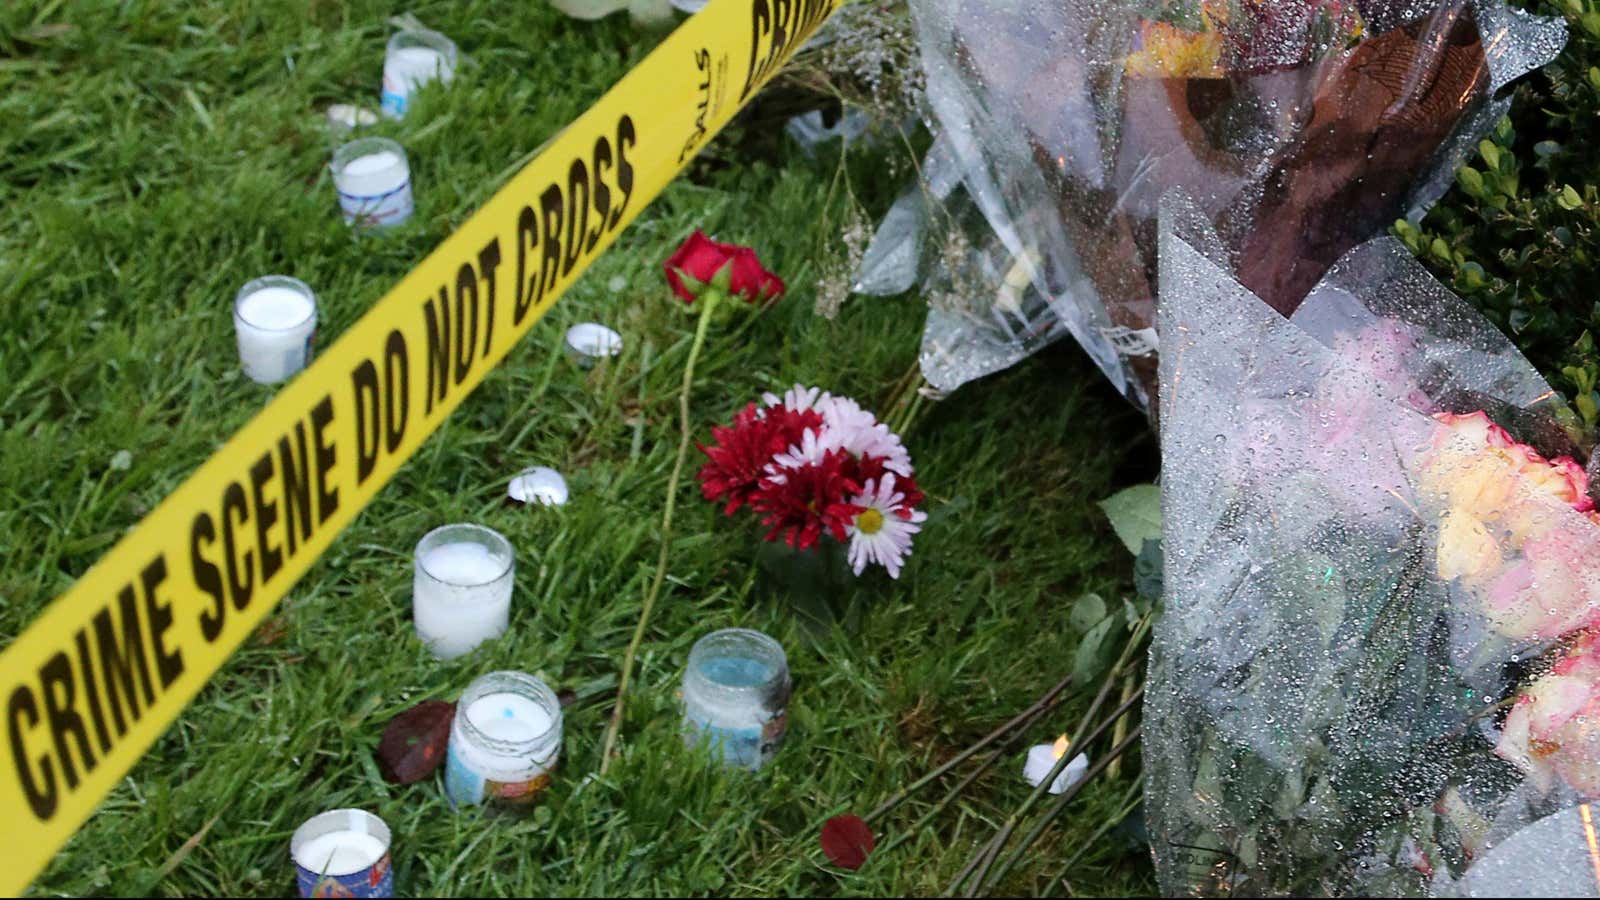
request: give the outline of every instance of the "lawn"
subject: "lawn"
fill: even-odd
[[[1078,635],[1069,614],[1079,594],[1128,595],[1133,564],[1095,504],[1120,487],[1152,478],[1157,451],[1141,417],[1112,392],[1078,350],[1066,344],[923,410],[906,434],[931,514],[900,582],[875,573],[853,592],[865,612],[829,630],[807,628],[757,571],[758,530],[720,515],[683,484],[667,582],[629,690],[620,758],[598,779],[599,749],[619,668],[657,558],[660,511],[677,441],[677,391],[694,324],[666,294],[659,264],[694,227],[754,248],[791,286],[781,303],[716,334],[699,364],[693,411],[700,436],[758,393],[805,381],[853,396],[884,414],[916,360],[923,300],[853,298],[834,321],[812,315],[815,280],[834,257],[850,194],[877,216],[899,186],[882,177],[898,147],[805,155],[789,143],[726,141],[662,195],[432,438],[291,593],[34,883],[35,894],[282,895],[293,889],[287,838],[300,821],[328,807],[367,807],[394,828],[396,888],[403,895],[938,894],[1027,792],[1018,749],[907,839],[854,874],[826,867],[816,843],[822,821],[843,811],[865,812],[1025,708],[1070,670]],[[427,90],[405,122],[379,126],[410,152],[418,215],[384,237],[354,235],[340,221],[325,164],[332,146],[320,110],[334,101],[375,103],[391,5],[372,2],[10,3],[0,10],[0,501],[0,632],[7,642],[272,396],[240,374],[229,309],[239,284],[265,273],[293,274],[318,291],[325,347],[539,147],[647,53],[656,39],[624,21],[571,22],[543,3],[421,2],[409,10],[454,38],[471,61],[448,88]],[[504,667],[534,672],[579,698],[567,711],[563,763],[548,799],[523,818],[452,811],[434,780],[402,788],[382,781],[372,754],[388,718],[423,698],[453,699],[476,674]],[[737,625],[766,630],[786,646],[796,684],[787,743],[759,775],[721,770],[679,742],[676,690],[691,643],[710,629]],[[426,530],[450,521],[477,521],[507,534],[519,554],[511,633],[456,662],[436,662],[416,640],[410,623],[411,547]],[[1009,892],[1146,893],[1154,889],[1146,853],[1115,834],[1097,841],[1060,885],[1046,882],[1124,800],[1137,760],[1082,795],[1003,887]],[[628,342],[620,359],[587,373],[559,352],[564,328],[585,319],[613,324]],[[507,479],[533,463],[563,470],[574,493],[564,508],[518,508],[502,502]],[[1043,743],[1076,725],[1092,690],[1082,687],[1026,735]],[[936,785],[877,824],[881,841],[896,837],[941,797]]]

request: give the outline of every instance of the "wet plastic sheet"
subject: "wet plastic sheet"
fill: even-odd
[[[913,0],[939,143],[927,164],[934,187],[955,172],[963,188],[919,191],[929,206],[919,218],[902,214],[885,223],[878,241],[921,248],[914,265],[932,299],[921,359],[929,383],[943,391],[1012,363],[1065,333],[1076,337],[1123,392],[1145,407],[1155,400],[1157,213],[1160,197],[1175,187],[1193,197],[1215,227],[1242,282],[1286,316],[1335,260],[1397,219],[1434,201],[1447,185],[1456,160],[1505,108],[1492,98],[1510,80],[1554,57],[1565,37],[1561,24],[1505,8],[1496,0],[1108,0]],[[868,293],[906,284],[907,257],[895,257],[896,275],[874,267],[886,254],[869,254],[859,280]]]
[[[1488,895],[1519,883],[1534,891],[1592,896],[1600,880],[1600,847],[1586,798],[1600,795],[1600,714],[1600,669],[1592,630],[1600,621],[1600,529],[1580,475],[1557,466],[1570,447],[1554,394],[1508,340],[1429,275],[1392,239],[1379,238],[1348,251],[1288,319],[1238,281],[1224,240],[1203,206],[1173,201],[1164,212],[1159,240],[1165,607],[1153,644],[1144,740],[1147,810],[1161,888],[1166,895]],[[1481,409],[1538,448],[1511,443],[1475,413]],[[1479,453],[1472,435],[1502,442]],[[1531,479],[1538,474],[1567,474],[1558,484]]]

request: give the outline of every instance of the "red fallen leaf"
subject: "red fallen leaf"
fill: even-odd
[[[384,730],[377,751],[381,774],[391,783],[410,784],[429,777],[445,760],[455,709],[454,703],[429,699],[397,715]]]
[[[821,831],[820,840],[823,850],[831,862],[838,867],[855,870],[861,867],[875,846],[875,839],[869,827],[860,817],[853,814],[845,814],[828,819]]]

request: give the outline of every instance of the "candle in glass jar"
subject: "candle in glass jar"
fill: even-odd
[[[474,681],[461,696],[452,725],[446,765],[446,791],[453,803],[470,805],[492,801],[510,804],[532,803],[549,783],[560,752],[562,721],[559,698],[540,679],[520,672],[492,672]]]
[[[268,276],[247,282],[235,296],[234,317],[241,367],[246,376],[259,383],[270,384],[286,380],[304,368],[309,361],[316,325],[316,296],[304,282],[284,276]]]
[[[423,30],[398,31],[390,40],[386,50],[381,98],[383,112],[390,118],[403,118],[409,108],[412,94],[419,88],[436,79],[443,83],[451,82],[457,59],[457,49],[454,43],[442,34]]]
[[[509,542],[496,531],[476,525],[455,523],[431,531],[417,544],[414,562],[413,610],[417,635],[439,659],[452,659],[467,653],[486,640],[500,636],[507,630],[514,577],[514,554]]]
[[[684,740],[691,745],[707,742],[726,764],[757,770],[770,760],[783,738],[787,720],[786,709],[790,687],[786,658],[782,647],[769,636],[750,629],[722,629],[700,639],[691,650],[683,684],[684,716]]]
[[[299,892],[301,897],[393,897],[392,878],[389,854],[391,834],[386,824],[376,816],[359,809],[337,809],[320,814],[304,822],[291,837],[290,852],[296,867]]]
[[[386,227],[396,226],[408,220],[413,211],[413,198],[408,159],[403,148],[392,139],[371,137],[348,142],[335,151],[331,166],[335,186],[346,223]]]

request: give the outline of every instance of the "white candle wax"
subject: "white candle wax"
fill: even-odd
[[[485,735],[493,739],[510,743],[524,743],[542,735],[550,729],[553,719],[542,707],[530,699],[516,693],[504,692],[485,696],[473,702],[467,709],[468,720]]]
[[[308,289],[296,289],[288,279],[282,279],[282,283],[248,284],[236,301],[234,315],[241,366],[246,376],[259,383],[269,384],[284,381],[304,368],[309,360],[316,323],[316,307]]]
[[[513,579],[507,574],[510,561],[477,542],[463,541],[436,546],[424,553],[415,576],[413,601],[416,630],[420,639],[441,659],[452,659],[468,652],[485,640],[502,635],[508,628]]]
[[[409,218],[413,210],[413,198],[408,161],[400,145],[387,139],[371,138],[357,141],[340,148],[334,159],[334,180],[346,224],[364,224],[385,227],[399,225]]]
[[[295,863],[316,874],[340,876],[353,874],[376,864],[387,851],[386,843],[375,835],[345,830],[331,832],[312,838],[301,845],[295,856]]]
[[[1028,752],[1024,768],[1024,775],[1030,784],[1036,787],[1044,781],[1056,764],[1059,758],[1056,754],[1054,745],[1044,744],[1032,746]],[[1085,755],[1080,753],[1073,758],[1050,786],[1049,794],[1062,794],[1085,776],[1090,763]]]

